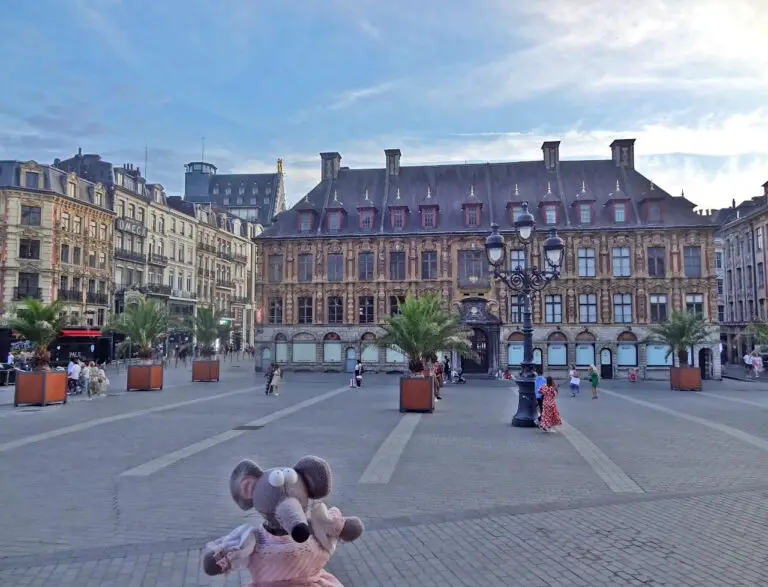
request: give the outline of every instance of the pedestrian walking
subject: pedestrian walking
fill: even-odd
[[[543,410],[543,396],[541,392],[541,388],[546,384],[546,379],[544,376],[538,375],[535,380],[535,393],[537,404],[538,412],[536,420],[537,425],[540,425],[541,417]]]
[[[273,372],[272,377],[270,384],[270,394],[277,396],[279,396],[279,388],[281,381],[281,369],[279,365],[275,365]]]
[[[271,362],[265,374],[265,380],[266,384],[265,389],[265,395],[269,395],[271,392],[271,385],[276,365],[276,364]]]
[[[542,412],[539,426],[542,431],[547,432],[554,427],[562,425],[562,421],[556,404],[557,388],[555,383],[552,377],[546,377],[546,384],[541,387],[540,391],[543,397],[542,406]]]
[[[576,370],[575,365],[571,365],[571,368],[569,372],[570,379],[569,386],[572,398],[578,394],[580,390],[580,379],[578,375],[578,371]]]
[[[763,371],[763,362],[762,358],[757,350],[754,350],[752,354],[752,363],[753,371],[755,379],[759,378],[760,373]]]
[[[360,388],[362,384],[363,369],[363,365],[360,359],[358,359],[355,368],[354,373],[355,387]]]
[[[589,378],[591,383],[592,389],[592,399],[594,400],[598,399],[598,390],[599,376],[595,365],[590,365],[589,370]]]
[[[101,383],[99,379],[98,370],[94,362],[95,361],[90,361],[86,370],[87,374],[87,392],[89,400],[100,395],[101,393]]]
[[[102,363],[98,366],[97,377],[99,382],[100,388],[100,395],[104,398],[107,394],[110,382],[106,374],[104,366],[106,364]]]

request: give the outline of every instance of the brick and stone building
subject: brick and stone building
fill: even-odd
[[[61,299],[73,325],[99,326],[104,324],[110,304],[110,289],[113,261],[113,229],[114,215],[110,194],[102,183],[90,182],[74,173],[34,162],[0,161],[0,313],[12,310],[14,303],[26,297],[33,297],[47,303],[55,299]]]
[[[523,262],[523,247],[514,234],[514,219],[527,201],[538,222],[531,262],[540,266],[546,230],[555,226],[567,244],[562,277],[533,298],[535,360],[546,373],[563,377],[570,363],[582,368],[595,363],[606,377],[626,377],[628,368],[637,367],[645,378],[668,377],[666,348],[645,343],[648,324],[664,320],[672,309],[686,309],[716,321],[715,227],[710,216],[694,212],[694,204],[683,197],[673,197],[635,169],[634,139],[613,141],[604,160],[560,160],[559,141],[543,143],[541,160],[503,163],[405,166],[399,149],[385,150],[382,169],[352,169],[342,166],[339,152],[321,153],[321,182],[292,208],[280,214],[258,239],[261,251],[257,318],[261,318],[258,352],[262,364],[273,359],[293,369],[350,370],[359,356],[369,370],[402,370],[406,359],[394,349],[378,349],[373,345],[382,316],[398,311],[398,302],[409,294],[437,293],[470,325],[479,360],[463,360],[464,371],[487,374],[518,365],[522,358],[521,301],[490,276],[483,245],[492,221],[499,224],[508,244],[507,258],[512,268]],[[693,350],[693,359],[707,378],[721,376],[717,334],[711,343]]]

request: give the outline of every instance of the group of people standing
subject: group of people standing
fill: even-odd
[[[558,386],[552,377],[537,376],[535,383],[535,392],[539,411],[537,423],[541,431],[548,432],[553,428],[563,424],[557,407],[556,398],[558,394]],[[580,392],[581,380],[575,365],[571,365],[569,373],[569,388],[573,399]],[[598,390],[599,376],[595,365],[590,365],[587,375],[592,388],[592,400],[598,399]]]
[[[764,371],[763,360],[760,354],[756,349],[752,352],[744,355],[743,359],[747,373],[747,377],[752,376],[756,379],[759,378],[760,373]]]
[[[75,360],[71,359],[67,367],[68,395],[87,393],[87,399],[90,400],[94,397],[106,397],[109,385],[109,380],[106,374],[103,364],[96,364],[94,361],[86,362],[79,359]]]
[[[265,380],[266,384],[265,389],[265,395],[270,395],[279,396],[279,389],[281,381],[282,372],[280,367],[276,362],[271,362],[265,373]]]

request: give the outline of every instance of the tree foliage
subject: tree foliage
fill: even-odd
[[[30,341],[35,347],[33,362],[37,368],[44,368],[50,363],[50,353],[47,347],[58,338],[62,330],[67,324],[67,318],[61,314],[63,305],[60,299],[47,304],[37,299],[29,297],[23,300],[15,310],[15,315],[8,320],[8,327],[14,331],[16,337]]]
[[[377,339],[377,346],[385,348],[394,348],[407,355],[410,371],[415,373],[423,370],[424,362],[432,359],[437,351],[454,351],[465,357],[474,357],[470,338],[471,332],[462,323],[458,315],[443,308],[441,299],[435,295],[429,295],[419,298],[410,296],[399,306],[400,314],[385,317],[380,327],[385,333]]]
[[[130,344],[136,346],[138,350],[139,357],[144,358],[151,357],[152,346],[167,333],[168,320],[166,310],[155,301],[142,296],[130,302],[126,301],[124,312],[113,317],[107,329],[121,334],[130,340]]]
[[[220,338],[221,328],[220,322],[221,318],[220,312],[214,307],[202,307],[197,309],[194,331],[197,341],[200,345],[202,354],[206,356],[212,355],[214,351],[213,346],[217,338]]]
[[[669,349],[667,356],[674,353],[678,358],[680,366],[688,365],[688,351],[697,345],[708,342],[711,337],[710,324],[695,313],[679,310],[673,310],[665,321],[659,324],[652,325],[649,329],[651,333],[646,342],[665,344]]]

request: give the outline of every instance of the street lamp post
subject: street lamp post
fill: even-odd
[[[522,298],[523,306],[523,316],[524,354],[520,373],[517,379],[519,400],[517,412],[512,421],[512,426],[521,427],[535,427],[537,406],[535,396],[535,376],[533,357],[533,330],[531,306],[531,293],[544,289],[551,281],[559,278],[565,244],[553,227],[544,245],[546,269],[530,266],[530,250],[535,230],[535,220],[528,210],[528,202],[522,204],[522,212],[515,221],[517,232],[524,245],[524,265],[505,270],[506,246],[503,236],[499,232],[499,226],[495,223],[491,225],[492,231],[485,241],[486,254],[495,278],[501,281],[510,290]]]

